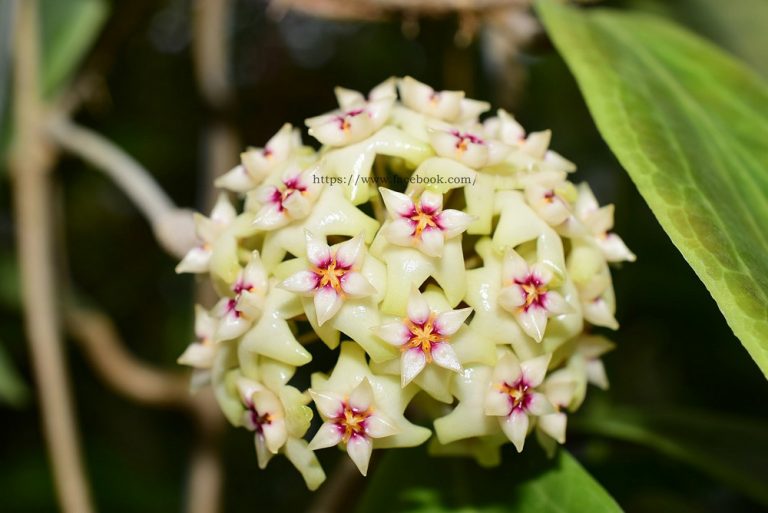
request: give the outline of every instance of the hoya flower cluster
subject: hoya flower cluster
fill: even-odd
[[[608,383],[599,357],[613,346],[605,338],[586,334],[587,325],[616,328],[614,294],[608,264],[636,258],[612,231],[613,206],[600,207],[587,184],[575,185],[567,179],[576,166],[549,149],[550,132],[528,133],[504,110],[481,122],[478,117],[490,107],[457,91],[439,91],[408,77],[384,81],[367,95],[337,87],[338,110],[305,121],[310,133],[321,145],[319,151],[303,144],[299,130],[285,124],[262,148],[250,148],[241,155],[242,163],[218,179],[217,185],[224,190],[210,216],[196,218],[200,245],[188,253],[176,270],[207,275],[221,299],[209,309],[197,306],[196,337],[179,361],[196,369],[194,383],[210,382],[230,423],[253,432],[260,467],[281,452],[296,466],[312,490],[326,478],[314,452],[339,445],[365,475],[373,449],[415,446],[429,441],[433,453],[473,455],[484,466],[498,463],[500,445],[511,442],[520,452],[531,432],[549,450],[564,442],[567,414],[582,404],[588,381],[604,388]],[[312,361],[313,342],[326,344],[339,358],[329,374],[312,373],[309,389],[296,388],[295,372]]]

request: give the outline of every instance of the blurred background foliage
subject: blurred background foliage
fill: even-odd
[[[191,65],[190,0],[48,0],[43,3],[45,87],[53,95],[82,63],[100,59],[109,62],[102,85],[77,116],[79,122],[104,134],[145,165],[177,203],[205,210],[204,131],[212,116],[223,116],[239,130],[243,144],[261,145],[285,120],[301,126],[304,118],[334,108],[333,86],[366,90],[388,76],[408,74],[439,88],[458,88],[513,112],[529,130],[553,129],[553,148],[578,164],[577,179],[589,181],[601,202],[617,204],[616,229],[640,258],[614,273],[621,330],[609,335],[619,347],[605,359],[612,389],[606,393],[593,389],[585,409],[573,418],[567,448],[626,511],[666,513],[764,512],[766,504],[768,392],[766,381],[729,329],[711,297],[667,237],[599,135],[570,72],[544,35],[538,35],[518,58],[520,83],[509,83],[488,58],[479,39],[464,49],[453,45],[458,22],[454,16],[421,20],[418,37],[404,38],[399,21],[381,23],[335,22],[292,13],[277,21],[267,15],[263,0],[237,0],[230,33],[236,106],[221,114],[208,111],[197,90]],[[170,368],[192,336],[193,279],[173,273],[174,261],[159,249],[145,221],[117,188],[83,162],[66,156],[57,167],[59,243],[66,247],[66,262],[61,263],[61,281],[73,284],[82,298],[109,313],[132,351],[141,359]],[[184,414],[139,406],[103,387],[73,343],[67,345],[86,458],[97,504],[108,512],[179,511],[182,507],[189,448],[196,428]],[[48,512],[56,509],[21,324],[8,175],[0,170],[0,462],[0,510],[11,512]],[[724,5],[713,0],[607,2],[664,13],[730,50],[766,76],[767,1],[740,0]],[[301,511],[313,498],[287,462],[277,458],[264,473],[258,470],[249,432],[229,430],[222,440],[226,472],[225,511]],[[443,511],[463,504],[441,501],[441,491],[425,477],[431,467],[402,452],[380,458],[368,481],[359,480],[363,504],[375,504],[382,491],[420,485],[408,511]],[[8,139],[8,0],[1,0],[0,95],[3,142]],[[492,475],[508,484],[540,469],[542,455],[528,450],[524,456],[505,454],[504,468]],[[469,490],[488,478],[471,463],[454,462]],[[326,469],[332,469],[337,456],[330,450],[319,455]],[[515,504],[502,502],[482,511],[505,511]],[[322,353],[313,365],[322,368]]]

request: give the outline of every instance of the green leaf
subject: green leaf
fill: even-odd
[[[0,341],[0,403],[15,407],[20,407],[26,404],[29,398],[29,391],[27,385],[25,384],[16,370],[9,355]]]
[[[43,68],[42,73],[43,91],[48,96],[55,93],[66,81],[88,51],[106,20],[108,11],[105,0],[42,0],[40,9],[43,36],[42,55]]]
[[[764,76],[768,78],[768,60],[765,55],[765,48],[768,48],[768,17],[768,3],[764,0],[729,0],[726,8],[721,0],[678,0],[671,2],[664,0],[632,0],[631,5],[654,12],[661,13],[673,18],[714,41],[745,61]]]
[[[531,513],[596,513],[621,512],[620,508],[610,496],[580,465],[566,450],[560,450],[554,460],[547,460],[534,444],[521,455],[509,455],[499,468],[484,469],[469,461],[455,458],[436,458],[427,456],[424,447],[389,451],[376,469],[357,508],[358,513],[441,513],[445,512],[484,513],[520,512]]]
[[[765,478],[768,474],[768,424],[727,415],[678,409],[666,411],[646,411],[628,408],[608,408],[604,406],[590,409],[570,422],[570,427],[574,430],[618,439],[646,446],[693,466],[749,496],[762,504],[768,505],[768,489],[765,485]]]
[[[767,377],[768,373],[768,183],[768,87],[752,72],[714,46],[674,24],[651,15],[597,8],[585,10],[561,4],[554,0],[538,0],[536,4],[551,38],[575,75],[600,132],[631,177],[668,235],[709,290],[730,326]]]

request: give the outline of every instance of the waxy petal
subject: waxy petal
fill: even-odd
[[[514,445],[518,453],[522,452],[529,425],[529,419],[527,414],[519,410],[514,410],[511,414],[499,421],[503,431],[508,438]]]
[[[279,287],[296,293],[309,294],[318,286],[320,279],[318,275],[314,272],[304,270],[306,271],[300,271],[292,275],[280,283]]]
[[[216,356],[216,346],[212,344],[191,343],[177,360],[179,364],[185,365],[200,369],[208,369],[212,367]]]
[[[392,345],[398,347],[408,342],[411,335],[410,331],[404,323],[400,321],[396,321],[392,322],[386,323],[374,328],[374,331],[379,338]]]
[[[593,384],[604,390],[609,389],[609,383],[603,362],[599,359],[594,359],[587,361],[586,366],[588,381]]]
[[[498,296],[498,302],[501,307],[510,312],[514,313],[518,311],[519,307],[525,304],[526,300],[527,294],[519,285],[511,285],[501,289]]]
[[[565,444],[566,435],[567,415],[561,412],[546,414],[538,419],[538,427],[545,433],[561,444]]]
[[[437,228],[427,228],[422,232],[420,248],[422,252],[429,256],[436,257],[442,256],[445,242],[445,238],[442,231]]]
[[[436,317],[434,324],[435,328],[441,335],[448,336],[452,335],[458,331],[463,326],[464,322],[472,312],[472,308],[465,308],[457,310],[452,310],[441,313]]]
[[[382,438],[399,433],[399,429],[388,419],[380,414],[374,413],[367,418],[365,422],[365,434],[371,438]]]
[[[343,436],[342,430],[334,424],[327,422],[322,424],[317,432],[309,444],[309,450],[316,450],[334,446],[339,444],[342,440]]]
[[[534,392],[530,394],[530,398],[526,410],[530,414],[536,416],[546,415],[555,411],[554,408],[547,398],[541,393]]]
[[[371,284],[366,277],[359,272],[353,271],[345,273],[341,278],[340,282],[342,290],[350,297],[357,298],[367,297],[376,293],[376,289]]]
[[[331,257],[330,249],[326,242],[324,237],[317,236],[308,231],[305,234],[307,257],[311,264],[320,267],[327,265]]]
[[[431,310],[425,297],[415,287],[410,293],[407,306],[407,314],[410,321],[416,324],[424,324],[428,319],[431,313]]]
[[[411,216],[415,211],[415,206],[411,197],[405,194],[381,187],[379,189],[384,203],[389,214],[395,219],[402,216]]]
[[[406,386],[426,367],[426,357],[420,348],[407,349],[402,353],[401,362],[401,382],[402,388]]]
[[[460,372],[462,368],[461,363],[460,363],[455,351],[449,343],[443,342],[439,343],[433,344],[431,352],[434,363],[446,369],[456,372]]]
[[[510,248],[505,255],[502,267],[502,272],[504,283],[508,285],[516,280],[524,280],[530,273],[529,267],[527,263],[517,252]]]
[[[358,234],[358,235],[338,245],[336,249],[335,256],[337,264],[337,267],[348,268],[360,265],[365,254],[365,244],[363,234]]]
[[[494,370],[492,379],[494,384],[503,383],[511,384],[518,380],[522,374],[522,369],[518,359],[511,353],[507,352],[498,362]]]
[[[321,416],[326,419],[335,417],[341,414],[343,410],[343,402],[340,396],[331,393],[325,392],[318,392],[310,388],[309,392]]]
[[[511,407],[509,395],[500,391],[496,388],[493,383],[484,397],[484,414],[491,416],[498,416],[500,417],[509,415],[511,411]]]
[[[342,297],[331,287],[322,287],[315,292],[314,297],[314,305],[316,312],[318,323],[321,326],[327,321],[336,315],[341,308],[343,301]]]
[[[569,306],[565,300],[562,295],[557,292],[549,290],[546,294],[545,298],[544,305],[548,312],[552,314],[560,314],[569,312],[571,310]]]
[[[371,441],[368,437],[358,435],[353,437],[348,441],[346,449],[348,454],[364,477],[367,473],[370,458],[372,453],[373,445]]]
[[[538,387],[544,380],[552,355],[553,354],[550,353],[520,362],[520,365],[522,372],[527,384],[531,387]]]
[[[176,266],[175,271],[177,273],[201,273],[208,272],[212,252],[207,246],[198,246],[191,249],[184,257],[180,263]]]
[[[529,336],[538,342],[542,341],[547,325],[547,314],[545,309],[536,306],[532,306],[525,311],[518,311],[515,316],[524,332]]]
[[[349,405],[353,408],[359,411],[365,411],[372,406],[374,398],[373,390],[368,379],[364,378],[352,391],[349,398]]]
[[[393,221],[387,224],[384,229],[384,236],[391,244],[408,247],[413,245],[414,239],[415,222],[409,219],[401,218]]]
[[[410,77],[406,76],[398,82],[398,87],[403,104],[407,107],[428,116],[449,121],[456,119],[461,114],[461,103],[465,95],[464,91],[442,91],[438,92],[429,86],[418,81]]]
[[[443,195],[427,190],[425,190],[421,195],[419,199],[420,206],[422,211],[427,214],[436,214],[442,210],[443,199]]]
[[[476,217],[459,210],[451,209],[442,211],[438,216],[436,220],[439,226],[442,230],[445,238],[452,238],[466,231],[468,227],[476,218]]]
[[[268,449],[266,439],[262,433],[255,433],[254,437],[254,441],[255,449],[257,457],[257,462],[260,469],[265,469],[268,463],[271,459],[274,454]]]

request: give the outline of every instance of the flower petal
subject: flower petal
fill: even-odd
[[[541,416],[538,420],[538,425],[541,430],[561,444],[565,443],[567,416],[562,411]]]
[[[527,384],[531,387],[538,387],[544,380],[552,356],[551,352],[547,354],[523,361],[520,365],[524,377]]]
[[[460,372],[462,368],[461,363],[460,363],[455,351],[449,343],[441,342],[432,345],[431,353],[434,363],[446,369],[456,372]]]
[[[328,422],[323,423],[309,444],[309,450],[316,450],[337,445],[342,441],[343,435],[341,430],[337,425]]]
[[[175,271],[177,273],[201,273],[208,272],[212,251],[205,246],[198,246],[191,249],[184,257],[180,263],[176,266]]]
[[[308,260],[314,265],[320,267],[325,267],[331,258],[330,249],[326,242],[324,237],[318,236],[307,230],[305,234]]]
[[[541,342],[545,332],[547,324],[547,319],[546,310],[535,305],[533,305],[525,311],[518,311],[515,316],[520,326],[527,335],[539,342]]]
[[[514,445],[518,453],[522,452],[529,425],[529,420],[527,414],[519,410],[515,410],[508,416],[500,420],[501,427],[503,431],[508,438]]]
[[[391,345],[399,347],[406,343],[410,338],[410,331],[404,323],[400,321],[394,321],[392,322],[386,323],[374,328],[373,329],[376,335],[383,340]]]
[[[384,230],[384,235],[388,242],[395,245],[408,247],[412,245],[414,241],[413,237],[415,230],[415,222],[409,219],[404,218],[400,218],[386,224]],[[204,270],[199,272],[207,271],[207,265]]]
[[[359,266],[361,263],[365,253],[365,244],[362,233],[338,245],[335,252],[336,261],[338,266],[346,269],[355,266]]]
[[[428,227],[422,232],[420,248],[423,252],[429,256],[436,257],[442,256],[444,245],[444,236],[442,230]]]
[[[280,283],[279,287],[293,292],[306,294],[311,292],[318,286],[320,279],[318,275],[312,271],[304,270],[305,271],[300,271],[292,275]]]
[[[185,365],[200,369],[207,369],[212,367],[216,354],[216,346],[211,344],[191,343],[177,360],[179,364]]]
[[[508,352],[499,359],[495,368],[494,368],[492,380],[494,384],[507,383],[511,384],[518,380],[522,374],[522,369],[518,360],[512,353]]]
[[[343,410],[343,403],[341,398],[335,394],[326,392],[320,392],[310,389],[309,392],[319,412],[323,418],[334,418],[339,415],[340,415]]]
[[[426,365],[426,357],[420,348],[414,348],[406,350],[402,353],[401,362],[401,382],[402,388],[406,386],[423,370]]]
[[[372,405],[374,397],[372,388],[370,382],[366,377],[351,391],[349,398],[349,405],[353,408],[360,411],[365,411]]]
[[[374,413],[365,420],[365,434],[372,438],[382,438],[396,434],[400,431],[390,420],[378,413]]]
[[[343,303],[342,297],[338,294],[334,288],[327,286],[316,290],[314,297],[314,305],[316,312],[318,323],[321,326],[335,315],[340,309]]]
[[[546,310],[552,314],[560,314],[569,312],[571,310],[569,306],[566,302],[562,295],[555,291],[550,291],[546,292],[544,303]]]
[[[263,434],[257,432],[254,436],[254,441],[257,458],[258,465],[260,469],[265,469],[268,463],[272,459],[273,453],[269,451],[267,445],[266,440]]]
[[[442,335],[447,336],[453,335],[455,333],[461,328],[464,322],[472,312],[472,308],[469,307],[457,310],[450,310],[439,314],[436,318],[434,324],[435,329]]]
[[[508,394],[502,392],[492,386],[489,389],[485,396],[484,405],[484,414],[491,416],[498,416],[500,417],[509,415],[511,411],[511,407]]]
[[[588,381],[593,384],[604,390],[609,389],[609,384],[606,372],[603,363],[600,359],[587,360],[586,367]]]
[[[408,299],[407,310],[408,319],[415,324],[425,324],[432,312],[426,299],[417,288],[414,287],[411,292]]]
[[[542,393],[534,392],[530,394],[530,398],[527,404],[526,411],[530,414],[536,416],[546,415],[555,411],[554,408],[547,398]]]
[[[505,255],[503,263],[502,272],[503,279],[506,285],[517,280],[523,280],[528,277],[530,271],[527,263],[517,252],[510,248]]]
[[[368,467],[373,447],[371,440],[366,436],[357,435],[352,437],[347,443],[347,453],[355,464],[364,477],[367,473]]]
[[[518,285],[514,284],[501,289],[498,296],[498,304],[504,309],[512,313],[516,313],[521,306],[526,303],[527,293]]]
[[[443,230],[444,238],[452,238],[464,232],[475,219],[475,217],[462,211],[453,209],[443,210],[438,216],[436,220],[439,226]]]
[[[413,200],[408,195],[382,187],[380,187],[379,190],[387,210],[391,216],[395,219],[399,217],[412,215],[415,211],[415,206]]]
[[[421,195],[419,199],[420,201],[420,206],[422,211],[427,214],[434,214],[442,210],[443,200],[443,195],[433,192],[429,190],[425,190]]]
[[[355,298],[366,297],[376,293],[376,289],[370,283],[366,277],[359,272],[352,271],[344,274],[340,279],[341,288],[348,296]]]

